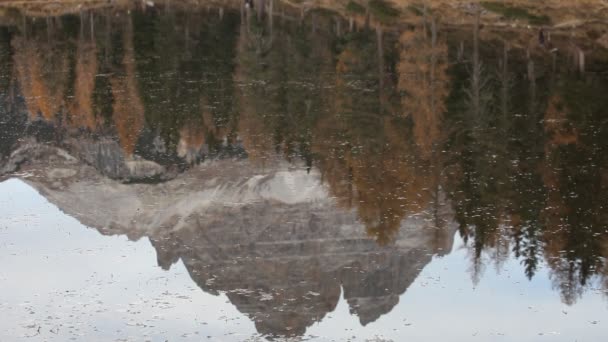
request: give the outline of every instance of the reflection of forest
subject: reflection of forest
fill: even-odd
[[[474,24],[472,30],[442,30],[439,19],[421,16],[419,25],[395,32],[377,23],[359,27],[327,10],[310,10],[297,19],[263,12],[202,9],[184,11],[168,7],[121,13],[108,10],[28,22],[18,28],[2,28],[2,60],[2,116],[13,119],[0,121],[0,160],[7,159],[17,131],[33,132],[37,122],[53,123],[55,142],[66,136],[96,140],[109,138],[120,145],[124,162],[145,159],[179,172],[209,157],[246,157],[263,166],[279,157],[318,170],[341,207],[354,209],[370,235],[382,244],[390,244],[403,220],[422,211],[437,211],[440,193],[446,193],[454,208],[456,220],[471,252],[475,280],[488,262],[499,266],[513,252],[521,261],[530,278],[544,261],[565,301],[571,303],[596,281],[608,287],[608,239],[605,189],[608,185],[607,130],[602,114],[607,104],[608,79],[595,71],[606,68],[608,52],[596,46],[580,46],[566,37],[554,36],[551,44],[559,49],[556,53],[537,45],[535,32],[524,37],[484,31]],[[29,114],[28,123],[13,117],[24,106]],[[433,225],[439,229],[445,222],[436,214]],[[588,53],[581,64],[583,49]]]

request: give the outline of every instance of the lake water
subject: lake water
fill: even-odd
[[[403,25],[358,21],[325,9],[292,10],[277,5],[272,12],[242,8],[190,5],[148,6],[109,6],[50,16],[3,12],[0,29],[0,337],[2,341],[604,341],[608,333],[608,51],[582,31],[482,26],[473,15],[461,25],[447,25],[431,15]]]

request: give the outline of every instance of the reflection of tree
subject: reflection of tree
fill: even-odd
[[[113,110],[113,117],[120,143],[125,153],[130,156],[134,153],[136,144],[144,124],[144,107],[141,100],[137,86],[133,42],[133,26],[129,16],[124,33],[124,54],[123,58],[124,74],[111,79],[112,93],[114,99]]]
[[[14,59],[17,77],[30,114],[34,119],[39,115],[48,120],[53,120],[55,116],[60,114],[68,81],[69,52],[60,36],[49,39],[33,32],[29,35],[22,35],[13,39]],[[26,30],[30,26],[26,24]]]
[[[162,15],[156,12],[148,13],[137,12],[133,13],[135,60],[139,76],[137,83],[140,89],[146,89],[142,94],[146,122],[171,149],[176,149],[180,141],[180,132],[185,132],[182,128],[193,122],[200,122],[201,116],[208,115],[212,119],[204,121],[208,129],[205,133],[205,142],[213,151],[221,148],[225,138],[231,139],[236,123],[233,103],[234,89],[231,75],[234,69],[233,61],[235,54],[236,39],[238,34],[238,15],[234,12],[227,13],[220,18],[216,15],[198,9],[190,12],[170,10]]]
[[[332,18],[324,13],[312,13],[298,26],[288,22],[276,23],[271,33],[266,25],[251,15],[247,20],[246,25],[242,26],[238,44],[238,62],[235,78],[240,85],[238,95],[240,109],[239,126],[239,133],[250,158],[257,161],[261,161],[278,152],[290,160],[303,159],[309,167],[312,162],[310,151],[312,135],[311,129],[318,113],[323,109],[326,100],[323,87],[327,82],[328,71],[333,68],[332,33],[327,27],[332,27]],[[316,29],[313,33],[308,26],[314,14]]]
[[[558,81],[543,77],[551,64],[551,59],[532,55],[491,42],[473,42],[474,54],[470,66],[456,65],[450,70],[455,85],[450,96],[446,122],[452,129],[443,149],[448,151],[446,189],[453,202],[461,233],[469,246],[473,260],[471,270],[473,279],[478,280],[486,262],[495,262],[498,268],[511,252],[520,260],[527,277],[532,278],[544,262],[548,265],[555,288],[559,290],[565,303],[572,303],[593,283],[606,281],[606,235],[603,226],[606,219],[605,198],[605,129],[601,122],[603,102],[600,93],[607,85],[597,80],[576,81],[576,75],[565,75]],[[483,62],[493,58],[501,59],[497,70],[492,70],[492,64]],[[496,85],[487,75],[499,75]],[[479,40],[479,32],[473,36]]]
[[[479,279],[486,258],[492,260],[499,269],[512,250],[516,256],[521,258],[528,277],[532,277],[539,265],[542,248],[540,238],[542,226],[538,216],[543,204],[543,192],[539,176],[535,171],[543,150],[539,147],[542,131],[538,124],[539,119],[534,112],[522,117],[508,116],[515,111],[522,110],[524,101],[511,101],[508,96],[528,98],[511,89],[526,89],[525,80],[512,78],[508,66],[508,51],[503,44],[499,47],[493,43],[481,42],[478,15],[473,30],[472,44],[473,48],[470,64],[456,65],[453,70],[455,88],[450,96],[450,105],[447,125],[451,128],[451,134],[444,149],[449,150],[447,187],[454,204],[461,234],[470,247],[473,261],[472,274],[473,279]],[[495,66],[498,70],[492,70],[492,64],[484,64],[484,59],[491,56],[501,58],[502,62]],[[499,82],[494,82],[491,75],[498,75]],[[518,88],[511,85],[518,81]],[[515,103],[520,107],[512,107]]]
[[[414,127],[413,131],[415,140],[418,146],[424,154],[428,158],[439,139],[440,133],[442,116],[445,111],[445,100],[448,94],[447,63],[447,41],[438,39],[435,18],[431,23],[431,35],[426,34],[427,30],[419,28],[415,30],[402,33],[400,40],[401,53],[398,66],[399,76],[399,89],[405,93],[402,101],[405,115],[412,117]]]
[[[486,249],[493,250],[498,264],[508,253],[508,245],[501,238],[501,222],[504,218],[500,217],[501,203],[498,194],[500,186],[495,180],[503,177],[504,171],[500,169],[503,160],[494,157],[499,156],[504,157],[504,153],[496,143],[495,131],[487,129],[491,114],[488,101],[492,91],[481,58],[479,39],[479,20],[478,15],[473,30],[473,47],[471,63],[455,67],[456,78],[455,82],[456,88],[452,98],[457,97],[458,101],[451,104],[447,125],[453,125],[455,121],[461,123],[459,128],[452,127],[452,133],[447,145],[453,158],[448,158],[448,180],[447,187],[455,206],[456,218],[460,227],[460,233],[465,241],[470,244],[473,259],[472,274],[473,279],[478,280],[483,269],[482,252]]]
[[[315,130],[313,150],[324,180],[329,184],[330,190],[341,205],[356,208],[360,219],[365,225],[369,233],[380,243],[385,244],[391,241],[406,215],[418,212],[427,207],[431,199],[432,177],[425,172],[424,165],[417,157],[407,133],[408,129],[405,121],[392,115],[385,110],[377,78],[373,77],[361,79],[361,75],[373,75],[377,67],[374,62],[378,59],[369,57],[375,55],[373,33],[363,32],[352,35],[340,52],[336,69],[336,84],[332,110],[320,119]]]
[[[546,242],[545,255],[551,269],[554,286],[559,289],[565,302],[572,305],[591,284],[593,279],[599,277],[605,286],[608,278],[606,258],[608,239],[604,228],[608,215],[604,205],[608,199],[606,195],[608,188],[606,173],[606,136],[608,132],[602,123],[606,99],[600,95],[603,90],[602,84],[586,85],[581,82],[569,82],[561,85],[557,90],[559,95],[553,96],[546,112],[544,121],[547,140],[545,146],[546,164],[543,168],[543,179],[547,192],[547,204],[541,215],[549,227],[542,235]]]
[[[261,61],[262,51],[267,49],[267,45],[271,38],[265,35],[263,25],[251,16],[248,9],[246,23],[242,23],[237,48],[238,61],[235,76],[236,82],[242,84],[237,93],[239,104],[239,134],[245,148],[251,160],[265,160],[273,150],[273,134],[272,129],[263,119],[276,108],[278,101],[263,86],[267,81],[270,87],[275,89],[284,84],[280,78],[284,76],[282,63],[285,58],[276,58],[272,68],[265,68],[266,63]],[[283,49],[275,49],[269,53],[280,54],[284,53]],[[272,117],[280,117],[279,115],[284,113],[277,113]],[[268,56],[266,52],[263,56]]]
[[[238,66],[234,77],[240,85],[238,92],[240,109],[239,132],[250,157],[255,160],[264,160],[277,152],[290,158],[297,156],[304,159],[308,165],[314,162],[340,205],[356,209],[369,234],[382,244],[389,243],[407,215],[420,212],[434,199],[438,202],[438,176],[428,172],[429,162],[420,159],[411,142],[407,120],[392,112],[395,107],[394,82],[390,77],[378,76],[379,58],[390,63],[396,54],[393,48],[378,52],[378,40],[373,31],[352,32],[341,37],[326,33],[333,29],[333,22],[317,12],[314,20],[315,30],[307,29],[306,22],[299,28],[280,22],[272,34],[266,31],[266,26],[250,16],[242,28],[238,46]],[[437,87],[435,72],[445,78],[445,50],[439,49],[444,54],[435,61],[434,52],[430,52],[429,61],[433,66],[429,90]],[[441,100],[430,94],[430,109],[442,107]],[[394,46],[394,36],[383,35],[381,45]],[[446,98],[445,84],[441,84],[437,96]],[[334,74],[334,87],[327,87],[329,74]],[[443,224],[436,219],[437,227]],[[433,47],[432,39],[427,43]]]
[[[480,123],[485,121],[486,123],[491,99],[492,99],[491,94],[488,90],[490,86],[489,84],[490,80],[483,62],[481,59],[479,43],[480,37],[480,12],[479,9],[476,13],[476,18],[473,27],[473,43],[472,60],[470,72],[469,85],[466,92],[468,100],[469,110],[473,119]]]
[[[0,163],[2,163],[3,159],[11,154],[16,142],[21,138],[22,134],[27,118],[22,116],[22,101],[19,101],[18,93],[15,80],[15,69],[13,66],[13,57],[11,51],[11,42],[13,34],[8,27],[0,28],[0,76],[0,115]]]
[[[201,117],[196,117],[188,118],[184,126],[180,129],[179,133],[180,139],[177,148],[177,154],[191,164],[196,163],[201,154],[201,150],[206,142],[207,132],[214,127],[212,118],[208,111],[205,111]]]
[[[95,114],[93,107],[93,95],[95,88],[95,82],[98,69],[97,46],[93,36],[89,37],[85,32],[85,19],[81,17],[81,28],[77,45],[74,88],[74,98],[69,109],[70,115],[70,121],[77,127],[85,127],[91,130],[95,129],[97,125]],[[91,17],[89,25],[93,25]]]

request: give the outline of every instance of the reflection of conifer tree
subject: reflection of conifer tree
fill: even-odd
[[[530,68],[530,58],[521,51],[519,63],[509,62],[507,70],[504,62],[499,64],[498,83],[489,82],[486,91],[491,97],[500,98],[500,106],[487,102],[485,117],[479,120],[470,115],[473,101],[471,96],[464,102],[454,100],[460,97],[457,88],[451,96],[449,123],[463,126],[453,130],[447,144],[449,151],[447,189],[455,205],[457,220],[461,227],[461,233],[471,248],[472,261],[471,270],[473,278],[478,280],[488,257],[498,263],[498,258],[505,258],[509,243],[515,256],[520,259],[527,277],[531,278],[544,260],[549,265],[555,288],[560,290],[565,303],[573,303],[595,279],[605,281],[605,243],[602,220],[606,219],[604,210],[597,205],[604,203],[602,167],[604,146],[597,140],[604,132],[599,120],[601,110],[597,98],[603,98],[596,92],[606,87],[597,81],[590,86],[573,85],[569,77],[559,80],[556,86],[542,76],[551,60],[534,57],[534,65]],[[465,78],[464,68],[457,65],[452,72],[458,77]],[[491,54],[492,49],[480,50],[480,57]],[[503,61],[512,56],[503,50]],[[469,82],[469,94],[475,93],[471,86],[474,82]],[[538,116],[538,111],[544,111],[544,120]]]
[[[486,122],[488,118],[488,114],[491,98],[489,90],[490,86],[490,80],[486,72],[485,67],[480,57],[479,37],[480,31],[480,11],[477,11],[474,25],[473,26],[473,42],[472,63],[470,73],[469,86],[466,91],[469,103],[469,109],[471,117],[479,124]]]
[[[473,32],[471,67],[467,71],[459,64],[454,71],[463,80],[455,82],[456,88],[451,97],[465,100],[451,103],[450,121],[459,119],[462,128],[454,129],[448,142],[451,153],[456,159],[448,158],[448,168],[450,175],[448,185],[455,207],[461,234],[472,250],[473,278],[478,279],[480,275],[475,273],[483,270],[484,253],[499,267],[509,255],[511,240],[514,244],[514,251],[522,257],[528,276],[532,276],[538,265],[540,249],[539,244],[541,226],[538,219],[538,213],[543,204],[539,176],[534,174],[535,164],[540,155],[539,150],[528,147],[522,149],[521,144],[536,146],[539,134],[530,134],[538,125],[531,126],[517,133],[521,135],[512,145],[509,139],[515,131],[515,125],[520,120],[508,115],[514,110],[509,106],[513,79],[508,68],[508,55],[506,47],[502,46],[502,60],[497,71],[487,68],[482,57],[496,50],[490,46],[484,51],[485,44],[480,44],[479,19],[477,14]],[[498,75],[499,82],[492,82],[492,74]],[[458,85],[463,81],[465,86],[461,94]]]
[[[499,66],[500,67],[499,80],[501,85],[500,104],[503,120],[507,120],[510,113],[510,89],[512,86],[512,77],[509,71],[509,51],[507,42],[505,40],[503,47],[503,54]]]
[[[594,278],[606,279],[606,243],[607,239],[604,229],[608,216],[605,209],[607,184],[605,175],[607,147],[605,143],[608,132],[602,122],[607,99],[600,94],[606,86],[605,82],[595,81],[591,83],[569,80],[560,84],[545,113],[545,127],[547,142],[545,148],[547,165],[543,169],[543,178],[547,191],[547,205],[542,214],[548,228],[544,233],[544,239],[547,243],[545,255],[551,270],[555,288],[559,289],[565,302],[569,304],[574,303],[591,284]]]
[[[213,129],[209,132],[229,132],[236,124],[232,98],[234,90],[231,75],[234,68],[235,43],[238,32],[238,13],[228,12],[221,19],[215,15],[207,14],[201,9],[188,13],[171,9],[166,14],[134,12],[133,17],[135,28],[135,55],[139,76],[138,81],[140,89],[147,89],[142,94],[145,111],[146,121],[172,149],[176,148],[180,140],[180,129],[194,118],[200,118],[206,111],[210,111],[213,118],[213,126],[222,127],[219,131]],[[224,138],[210,134],[205,138],[212,148],[220,148]]]
[[[523,232],[522,236],[523,246],[519,247],[521,248],[520,254],[523,259],[522,262],[525,267],[525,273],[528,279],[532,279],[538,267],[540,250],[538,233],[537,226],[529,224],[520,228]]]
[[[488,129],[493,113],[490,101],[492,97],[493,88],[481,58],[479,38],[479,13],[477,13],[473,30],[473,41],[472,62],[466,75],[465,87],[463,91],[465,101],[460,108],[462,116],[459,117],[467,124],[461,132],[455,132],[461,136],[452,137],[452,143],[457,142],[463,146],[458,149],[461,161],[457,171],[461,181],[454,197],[461,236],[471,245],[473,262],[472,273],[474,279],[478,279],[483,268],[482,261],[482,253],[486,247],[496,247],[500,230],[500,206],[495,179],[499,171],[497,158],[500,154],[495,149],[493,131]]]
[[[279,22],[272,33],[268,32],[267,25],[253,17],[249,18],[249,27],[243,27],[238,45],[238,66],[234,78],[243,86],[239,88],[240,116],[239,123],[241,137],[251,159],[262,160],[277,152],[291,159],[303,158],[310,167],[312,160],[310,148],[312,136],[311,129],[325,99],[323,86],[327,83],[325,79],[333,63],[332,41],[335,37],[327,28],[331,22],[331,17],[319,16],[317,20],[318,29],[314,34],[305,26],[296,26],[288,22]]]
[[[120,30],[114,30],[115,26],[120,28],[122,26],[117,22],[119,18],[115,18],[111,11],[102,11],[92,18],[93,22],[98,21],[101,28],[93,31],[93,37],[95,49],[97,53],[96,60],[97,75],[93,79],[94,84],[91,102],[96,125],[103,127],[105,123],[111,122],[113,98],[109,75],[113,73],[115,67],[120,68],[122,60],[123,48],[120,35]],[[88,70],[92,70],[92,63],[87,61],[86,65]],[[87,57],[86,60],[93,57]],[[91,26],[95,25],[91,22]],[[84,34],[83,38],[87,37]]]

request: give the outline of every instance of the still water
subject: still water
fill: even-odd
[[[608,119],[608,51],[580,32],[557,30],[539,42],[537,30],[483,27],[473,15],[462,26],[445,25],[431,14],[404,25],[357,21],[326,9],[259,11],[236,6],[151,6],[109,7],[51,16],[24,16],[6,12],[0,31],[0,316],[0,341],[282,341],[603,341],[608,335]]]

